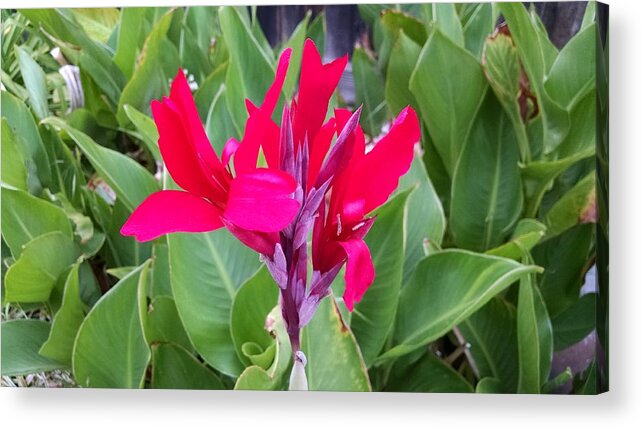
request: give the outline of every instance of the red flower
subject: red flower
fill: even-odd
[[[300,204],[292,196],[297,187],[296,181],[288,174],[274,168],[256,168],[256,161],[238,166],[233,176],[227,163],[235,152],[243,151],[245,140],[240,144],[233,140],[228,141],[223,151],[223,163],[216,155],[204,131],[187,82],[180,70],[172,83],[170,98],[152,102],[152,111],[159,133],[159,147],[168,171],[174,180],[185,191],[173,190],[163,190],[150,195],[131,215],[121,229],[123,235],[134,236],[140,241],[147,241],[171,232],[201,232],[210,231],[226,226],[246,244],[261,253],[271,255],[279,238],[277,233],[290,223],[299,209]],[[281,90],[284,74],[277,73],[277,79],[266,96],[264,114],[271,115]]]
[[[358,126],[354,132],[352,146],[352,155],[346,167],[338,173],[332,184],[328,209],[322,204],[314,225],[312,249],[314,270],[324,273],[330,271],[347,260],[345,283],[344,301],[349,310],[353,309],[355,303],[359,301],[374,280],[375,273],[369,249],[363,239],[374,222],[374,218],[366,215],[385,202],[398,185],[399,178],[409,170],[413,158],[414,148],[420,137],[420,125],[416,114],[412,108],[406,107],[395,120],[389,133],[381,139],[369,153],[365,154],[365,143],[363,133]],[[342,129],[350,116],[350,112],[343,110],[336,110],[335,117],[338,127]]]

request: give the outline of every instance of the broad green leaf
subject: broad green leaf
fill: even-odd
[[[428,245],[434,247],[441,246],[446,226],[446,221],[441,202],[427,174],[425,165],[419,153],[415,153],[415,157],[408,173],[400,178],[398,189],[406,189],[411,186],[414,188],[408,199],[405,224],[405,255],[402,284],[407,283],[417,264],[425,255],[424,247]]]
[[[575,303],[566,310],[550,320],[553,327],[554,343],[554,350],[559,351],[567,348],[577,343],[583,339],[596,328],[596,293],[588,293],[579,298]]]
[[[123,107],[125,113],[129,119],[139,132],[140,138],[157,162],[161,162],[163,161],[158,144],[158,137],[159,139],[158,131],[153,119],[138,110],[130,105],[126,104]]]
[[[227,73],[228,63],[226,62],[218,66],[201,84],[194,94],[194,98],[196,106],[203,123],[207,121],[209,112],[213,103],[214,99],[221,89],[221,86],[225,84]]]
[[[274,337],[273,342],[268,349],[272,348],[275,352],[270,367],[265,369],[257,365],[248,366],[241,374],[235,385],[234,389],[239,390],[279,390],[283,388],[288,373],[291,366],[292,354],[290,340],[281,314],[281,310],[280,306],[276,306],[268,315],[265,323],[264,328],[268,330],[269,336]]]
[[[469,18],[463,26],[464,40],[466,49],[472,53],[476,58],[480,58],[483,48],[484,40],[492,33],[495,26],[496,18],[495,5],[492,3],[480,3],[474,5],[474,10]]]
[[[481,66],[471,54],[455,44],[437,29],[432,34],[422,50],[417,64],[410,81],[410,88],[418,103],[422,117],[429,131],[435,146],[449,174],[453,174],[472,122],[483,100],[487,85]]]
[[[9,186],[19,190],[28,191],[27,179],[28,175],[24,160],[18,148],[18,142],[16,137],[4,117],[1,120],[1,136],[2,144],[0,145],[1,153],[1,177],[2,187]]]
[[[1,329],[1,348],[2,352],[1,359],[2,366],[1,371],[2,376],[12,376],[25,375],[38,372],[47,371],[65,368],[64,364],[45,357],[39,354],[38,351],[49,334],[51,324],[43,321],[31,319],[20,319],[16,320],[4,321],[0,323]]]
[[[518,354],[516,328],[516,308],[500,297],[496,297],[461,323],[459,327],[464,338],[470,345],[469,351],[473,357],[476,368],[481,379],[488,377],[495,379],[496,383],[495,392],[510,393],[517,392]]]
[[[527,201],[525,212],[527,216],[535,216],[539,209],[543,197],[545,193],[550,187],[552,182],[561,174],[571,166],[579,161],[594,155],[594,147],[587,150],[573,154],[574,155],[553,161],[539,161],[530,163],[526,165],[521,165],[521,171],[526,191]]]
[[[202,390],[218,390],[225,389],[223,384],[215,373],[182,347],[172,344],[162,344],[152,347],[152,374],[151,387],[154,389],[179,389]]]
[[[595,174],[591,173],[578,182],[573,188],[566,193],[549,209],[544,218],[544,222],[548,228],[548,236],[555,236],[574,226],[579,223],[594,223],[596,220],[596,213]]]
[[[172,297],[163,295],[155,298],[151,301],[147,315],[147,319],[145,335],[146,340],[149,345],[168,343],[179,345],[183,348],[191,351],[193,347],[186,333]]]
[[[541,386],[548,380],[553,354],[553,338],[552,325],[538,287],[533,283],[532,275],[520,279],[519,294],[517,308],[517,337],[519,360],[519,371],[517,393],[526,393],[537,394],[541,392]]]
[[[75,341],[73,355],[73,372],[78,384],[83,387],[112,388],[142,388],[151,354],[144,337],[142,316],[145,310],[144,292],[149,263],[145,263],[120,281],[105,294],[91,310],[81,325]]]
[[[435,25],[442,33],[448,37],[459,46],[464,47],[464,36],[461,24],[455,8],[455,3],[432,3],[432,19]]]
[[[394,346],[376,360],[375,364],[406,354],[439,338],[456,326],[523,275],[538,271],[537,266],[526,266],[511,260],[459,250],[451,249],[429,255],[419,263],[410,281],[401,291],[395,326]]]
[[[386,29],[394,34],[403,31],[409,38],[420,46],[424,45],[428,37],[428,33],[424,24],[416,18],[402,11],[390,9],[386,9],[381,14],[381,22]]]
[[[256,105],[260,104],[274,78],[275,72],[273,66],[272,59],[266,55],[246,22],[241,17],[237,8],[224,6],[219,9],[219,17],[221,29],[230,54],[230,62],[239,74],[234,76],[243,91],[243,96],[247,97]],[[244,108],[244,99],[236,97],[230,97],[227,102]],[[228,70],[228,87],[230,86],[229,79],[230,74]]]
[[[52,290],[58,278],[80,255],[80,251],[74,242],[66,235],[57,231],[38,236],[25,245],[21,255],[8,270],[5,279],[5,286],[4,299],[9,302],[18,302],[23,303],[47,301]]]
[[[591,253],[594,229],[593,224],[575,226],[562,234],[546,240],[533,248],[532,254],[536,264],[543,267],[544,271],[539,280],[539,284],[542,295],[546,303],[548,312],[553,319],[576,302],[579,297],[579,292],[582,285]]]
[[[501,107],[492,93],[488,93],[487,98],[474,122],[469,136],[454,174],[451,192],[450,225],[455,243],[460,247],[477,251],[484,251],[502,243],[520,216],[523,204],[523,198],[520,173],[518,165],[519,155],[514,130],[507,115]]]
[[[597,103],[595,87],[593,85],[583,98],[576,102],[569,113],[571,121],[570,127],[566,136],[555,151],[555,155],[559,158],[573,157],[579,153],[588,151],[594,152],[596,144],[596,139],[599,127],[595,126],[606,121],[596,121],[597,113],[596,109],[598,105]]]
[[[257,273],[246,281],[237,291],[232,303],[230,324],[231,334],[237,354],[242,362],[248,367],[251,363],[242,351],[242,346],[246,343],[255,343],[262,353],[274,342],[266,328],[266,317],[278,302],[278,287],[264,266]]]
[[[116,8],[75,8],[71,11],[78,22],[85,31],[88,36],[103,43],[107,42],[115,28],[120,18],[120,11]]]
[[[530,251],[545,235],[547,229],[545,225],[534,219],[524,218],[519,221],[509,241],[499,246],[487,251],[486,254],[508,258],[515,260],[521,260],[524,250]]]
[[[307,359],[307,364],[305,368],[310,391],[343,391],[366,392],[371,390],[370,383],[367,370],[356,341],[350,329],[343,321],[334,297],[331,295],[323,299],[310,323],[303,329],[302,334],[301,347]]]
[[[26,88],[29,94],[29,102],[35,113],[38,118],[42,119],[50,115],[48,104],[48,93],[45,74],[40,66],[22,46],[16,46],[15,51],[19,62],[20,70]]]
[[[398,302],[399,292],[402,282],[404,259],[404,220],[407,202],[412,189],[399,194],[375,212],[376,220],[365,240],[370,250],[376,274],[374,281],[360,302],[355,306],[350,319],[350,326],[359,345],[365,364],[369,367],[383,347],[392,327]]]
[[[73,347],[75,338],[78,330],[85,316],[86,310],[86,306],[81,299],[79,280],[79,269],[80,263],[75,263],[64,281],[64,288],[61,306],[55,314],[48,339],[42,346],[40,350],[40,354],[47,357],[61,362],[67,365],[71,365]]]
[[[420,54],[422,47],[412,40],[401,30],[400,30],[397,40],[392,50],[386,75],[385,86],[385,99],[392,114],[395,116],[404,108],[409,105],[416,105],[416,101],[410,90],[410,79]]]
[[[389,376],[389,380],[384,391],[397,392],[463,393],[473,393],[473,388],[463,377],[430,351],[428,351],[425,356],[415,363],[411,365],[402,365],[396,364],[393,368]]]
[[[500,381],[494,378],[487,377],[481,379],[478,383],[475,390],[476,393],[489,394],[496,394],[503,393],[502,387]]]
[[[138,59],[138,65],[134,70],[131,78],[124,88],[118,102],[117,119],[121,126],[127,126],[128,118],[124,108],[127,103],[147,115],[150,111],[150,102],[154,99],[158,99],[169,93],[169,83],[179,68],[178,52],[175,46],[168,40],[167,35],[173,16],[173,10],[166,13],[154,26],[147,37],[143,46],[141,55]]]
[[[35,197],[21,190],[13,190],[6,188],[1,188],[2,208],[2,234],[13,255],[17,259],[21,254],[25,245],[35,238],[46,233],[57,231],[70,238],[72,237],[71,225],[64,211],[52,203]]]
[[[372,137],[376,137],[381,133],[381,129],[387,115],[387,110],[384,95],[384,83],[383,78],[376,67],[376,63],[363,48],[358,48],[354,50],[352,58],[352,69],[354,77],[355,95],[355,105],[363,105],[360,122],[366,134]]]
[[[325,50],[326,26],[325,13],[326,12],[322,11],[316,15],[316,16],[309,25],[307,29],[307,37],[313,40],[317,48],[323,57]]]
[[[257,271],[260,265],[258,255],[243,245],[224,229],[209,233],[189,234],[172,234],[168,236],[171,283],[172,290],[178,311],[190,339],[197,351],[208,364],[227,375],[237,376],[242,372],[243,367],[236,353],[229,326],[232,302],[238,288]]]
[[[584,28],[569,41],[560,52],[547,75],[544,87],[552,99],[565,109],[570,110],[590,89],[594,85],[596,76],[596,59],[595,59],[597,44],[596,25],[592,24]]]
[[[308,29],[308,24],[310,19],[311,13],[308,11],[303,19],[292,32],[284,47],[292,49],[288,70],[283,85],[283,92],[288,99],[292,98],[295,92],[300,73],[302,58],[303,48]],[[317,47],[321,53],[323,52],[322,48],[317,45]]]
[[[149,32],[155,19],[167,10],[164,8],[124,7],[121,11],[118,33],[118,41],[116,51],[114,55],[114,62],[120,69],[127,79],[130,79],[136,64],[136,58],[144,43],[145,39]]]
[[[55,118],[48,118],[43,122],[64,130],[74,141],[98,173],[114,191],[119,199],[129,211],[133,211],[149,194],[159,190],[159,185],[151,174],[135,161],[124,154],[100,146],[85,134],[71,127],[61,119]]]
[[[166,243],[156,241],[152,248],[152,259],[151,282],[149,290],[149,294],[152,299],[162,296],[172,297],[171,284],[169,266],[169,258],[168,247]]]
[[[582,21],[581,25],[581,29],[583,29],[590,25],[594,22],[596,18],[596,14],[597,2],[593,0],[587,1],[586,7]]]
[[[497,33],[486,40],[483,53],[482,62],[486,76],[494,92],[512,123],[520,152],[521,161],[528,162],[531,158],[531,149],[519,102],[520,94],[520,81],[522,77],[521,66],[516,48],[510,36],[502,33]]]
[[[534,12],[528,13],[524,5],[519,3],[502,3],[498,5],[508,25],[512,37],[529,80],[529,84],[536,94],[543,121],[543,153],[549,153],[559,145],[568,131],[569,123],[568,113],[561,106],[551,99],[544,86],[545,77],[549,72],[558,53],[541,27],[537,17]]]
[[[13,133],[17,137],[16,140],[18,150],[27,164],[32,163],[37,171],[37,176],[44,186],[48,185],[51,178],[51,172],[49,162],[45,148],[32,114],[23,102],[6,91],[0,91],[2,118],[6,120]]]
[[[236,127],[230,113],[227,108],[226,93],[225,87],[223,84],[213,99],[207,116],[207,120],[205,125],[205,129],[212,145],[217,153],[222,153],[224,147],[229,138],[241,139],[242,134]]]

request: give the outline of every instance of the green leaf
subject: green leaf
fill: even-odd
[[[363,109],[360,122],[367,135],[375,137],[381,133],[381,129],[387,115],[387,110],[384,97],[384,83],[383,78],[376,67],[376,63],[363,48],[358,48],[354,50],[352,58],[352,68],[354,77],[355,95],[355,105],[363,105]]]
[[[517,393],[523,393],[540,394],[542,385],[548,380],[551,367],[553,352],[553,337],[552,326],[543,299],[537,286],[533,283],[532,276],[530,275],[521,279],[519,289],[519,294],[517,308],[517,336],[519,360],[519,371]]]
[[[518,356],[516,324],[516,312],[515,307],[500,297],[496,297],[470,316],[459,325],[460,330],[466,342],[470,344],[470,351],[480,378],[493,378],[495,383],[494,392],[509,393],[515,393],[517,388]]]
[[[307,32],[307,37],[313,40],[318,49],[323,57],[325,50],[326,26],[325,13],[323,10],[317,14],[308,27]]]
[[[400,31],[391,53],[386,75],[385,86],[385,100],[388,104],[390,110],[395,116],[404,108],[409,105],[416,105],[416,101],[410,90],[410,79],[420,54],[421,50],[421,46],[416,43],[407,36],[402,29]]]
[[[75,338],[78,330],[85,316],[86,310],[86,306],[81,299],[79,280],[79,269],[80,263],[75,263],[64,281],[64,288],[61,306],[55,314],[48,339],[42,346],[40,350],[40,354],[49,358],[62,362],[69,366],[71,365],[73,347]]]
[[[114,191],[119,199],[129,211],[133,211],[149,194],[159,190],[159,185],[152,175],[144,168],[130,157],[110,149],[100,146],[85,134],[73,128],[59,118],[48,118],[42,122],[64,130],[74,141],[98,173]]]
[[[158,144],[158,139],[159,137],[157,128],[152,118],[151,118],[130,105],[128,104],[123,106],[124,112],[139,132],[140,138],[157,162],[161,162],[163,161]]]
[[[172,234],[168,236],[171,283],[172,290],[178,311],[187,332],[195,348],[207,363],[226,375],[237,376],[242,372],[243,367],[236,353],[229,327],[232,302],[237,290],[260,266],[258,255],[243,245],[224,229],[209,233],[191,234]]]
[[[551,320],[553,328],[554,340],[554,350],[559,351],[567,348],[577,343],[583,339],[596,328],[596,293],[588,293],[579,298],[574,304]]]
[[[2,163],[1,166],[1,177],[2,187],[9,186],[17,189],[26,191],[28,190],[27,177],[28,175],[24,160],[18,148],[18,142],[16,137],[4,117],[1,120],[1,136],[2,144],[0,145],[1,153],[0,159]]]
[[[88,36],[103,43],[107,42],[115,28],[120,18],[120,11],[116,8],[74,8],[72,12],[77,21],[86,32]]]
[[[268,57],[257,41],[247,23],[241,17],[237,8],[224,6],[219,9],[219,17],[222,33],[229,50],[230,60],[230,65],[234,65],[239,74],[233,76],[242,88],[244,96],[248,98],[257,106],[261,103],[275,75],[272,59]],[[244,99],[233,96],[233,99],[228,98],[228,103],[231,102],[244,108]]]
[[[463,26],[463,30],[466,49],[473,54],[476,58],[480,58],[483,48],[484,40],[492,33],[495,26],[496,18],[495,7],[493,3],[480,3],[475,5],[472,14]]]
[[[461,24],[455,7],[455,3],[432,3],[432,18],[436,28],[437,28],[459,46],[464,47],[464,36]]]
[[[138,65],[134,70],[131,78],[124,88],[118,102],[117,120],[123,126],[127,126],[128,118],[124,108],[126,104],[130,105],[146,114],[150,113],[150,102],[154,99],[158,99],[169,93],[169,83],[179,68],[179,55],[175,46],[168,40],[167,35],[173,16],[173,9],[164,15],[154,26],[146,39],[140,56],[137,61]]]
[[[172,297],[163,295],[153,299],[147,314],[147,321],[145,335],[147,343],[151,346],[155,344],[172,343],[178,345],[187,350],[191,351],[193,347],[186,333]]]
[[[598,383],[597,372],[597,364],[596,360],[593,360],[587,369],[577,377],[574,381],[574,389],[573,393],[576,395],[596,395],[598,392],[597,387]]]
[[[227,61],[217,67],[202,83],[193,95],[197,109],[201,118],[204,123],[207,121],[209,112],[213,103],[214,99],[219,92],[226,79],[228,66]]]
[[[237,128],[227,107],[226,85],[222,85],[214,97],[208,112],[205,128],[206,132],[211,143],[217,153],[222,153],[225,145],[229,138],[241,139],[242,133]]]
[[[146,311],[144,293],[149,263],[145,263],[120,281],[103,296],[91,310],[81,325],[74,345],[73,358],[73,372],[79,386],[86,387],[109,388],[142,388],[151,353],[144,339],[142,314]]]
[[[429,351],[419,361],[411,365],[407,365],[395,364],[389,376],[389,380],[384,391],[397,392],[415,392],[438,393],[473,393],[473,388],[463,377],[430,351]]]
[[[521,260],[524,250],[530,251],[545,235],[547,229],[545,225],[536,220],[527,218],[523,218],[518,223],[509,241],[499,246],[487,251],[486,254],[508,258],[515,260]]]
[[[239,390],[279,390],[283,388],[288,370],[291,365],[292,355],[290,341],[284,322],[282,318],[280,306],[276,306],[268,315],[264,328],[268,329],[269,336],[274,337],[273,342],[269,349],[274,349],[274,355],[273,360],[269,368],[265,369],[257,365],[253,365],[245,369],[239,377],[235,385],[234,389]]]
[[[1,371],[2,376],[12,376],[25,375],[38,372],[63,369],[65,366],[59,362],[55,361],[38,354],[39,349],[48,336],[51,324],[43,321],[30,319],[4,321],[0,324],[1,328],[1,348],[2,352],[1,359],[2,366]]]
[[[70,238],[72,237],[71,225],[64,211],[52,203],[35,197],[21,190],[13,190],[6,188],[1,188],[2,208],[2,236],[11,250],[13,257],[17,259],[21,254],[25,245],[33,239],[46,233],[57,231]]]
[[[585,177],[566,193],[549,209],[544,218],[544,222],[548,228],[548,236],[554,236],[559,234],[580,223],[593,223],[596,219],[596,214],[595,173],[593,172]]]
[[[302,330],[301,348],[307,358],[307,364],[305,368],[310,391],[361,391],[366,392],[371,390],[367,370],[356,341],[350,329],[342,319],[337,305],[332,295],[322,300],[314,316],[308,325]]]
[[[595,84],[596,72],[596,47],[597,39],[595,22],[584,28],[569,41],[560,52],[548,73],[544,86],[550,97],[566,110],[570,110]]]
[[[48,93],[45,74],[40,66],[22,46],[16,46],[15,51],[19,62],[20,70],[26,88],[29,94],[29,102],[37,117],[41,119],[50,115],[48,104]]]
[[[266,329],[266,317],[278,302],[278,288],[267,269],[263,266],[257,273],[246,281],[237,291],[232,304],[230,326],[231,334],[237,354],[246,367],[252,364],[242,351],[242,346],[246,343],[252,343],[257,345],[262,353],[273,343],[273,339]]]
[[[535,216],[540,206],[543,196],[554,180],[567,169],[579,161],[594,155],[594,146],[588,150],[576,153],[568,157],[552,161],[542,161],[534,162],[521,166],[521,171],[526,191],[527,198],[526,211],[526,216]]]
[[[130,79],[136,64],[136,58],[144,43],[145,39],[148,34],[157,15],[164,13],[166,8],[141,8],[129,7],[122,9],[121,14],[118,32],[118,39],[116,51],[114,57],[114,62],[121,70],[128,80]]]
[[[450,214],[450,225],[455,243],[460,247],[477,251],[484,251],[500,244],[510,232],[521,214],[523,198],[520,172],[518,166],[519,154],[512,124],[492,93],[488,93],[487,98],[474,122],[469,136],[454,174]]]
[[[548,312],[553,319],[577,301],[591,253],[594,229],[593,224],[575,226],[562,234],[544,241],[532,249],[532,254],[536,264],[543,267],[544,271],[539,281],[540,290],[546,303]]]
[[[408,173],[400,178],[398,189],[405,189],[411,186],[416,187],[410,195],[408,199],[405,224],[405,255],[402,284],[407,283],[411,276],[417,264],[425,255],[424,247],[426,244],[437,247],[441,246],[446,226],[446,221],[441,202],[427,174],[426,167],[419,153],[415,153],[415,157]]]
[[[387,203],[376,211],[376,220],[365,240],[370,250],[376,274],[374,281],[362,299],[355,307],[350,320],[350,326],[359,345],[366,367],[370,366],[383,347],[392,327],[398,302],[402,279],[404,259],[404,215],[410,191],[408,190],[397,195]]]
[[[489,394],[496,394],[503,393],[502,387],[500,381],[494,378],[485,377],[481,379],[478,383],[475,390],[476,393]]]
[[[218,390],[225,389],[224,385],[215,373],[198,360],[191,354],[181,347],[173,344],[161,344],[154,347],[152,353],[152,375],[151,386],[155,389],[179,389],[202,390]]]
[[[581,100],[575,103],[569,113],[571,122],[569,130],[566,136],[555,151],[555,155],[560,158],[572,157],[581,152],[591,152],[593,155],[596,145],[597,129],[595,123],[597,112],[596,88],[592,87]]]
[[[169,266],[169,258],[168,247],[166,243],[156,241],[152,248],[152,261],[151,282],[149,292],[150,297],[153,299],[157,297],[164,296],[173,297],[171,289],[171,284]]]
[[[435,146],[448,172],[452,175],[454,171],[472,122],[482,102],[487,86],[486,80],[480,65],[472,55],[454,43],[436,29],[432,34],[422,50],[417,64],[410,81],[410,88],[418,103],[422,117],[429,131]]]
[[[423,46],[428,38],[426,27],[423,23],[413,16],[402,11],[390,9],[386,9],[381,12],[381,22],[386,29],[394,34],[403,31],[409,38],[420,46]]]
[[[395,326],[395,346],[377,359],[374,364],[406,354],[439,338],[456,326],[523,275],[537,271],[537,266],[526,266],[511,260],[459,250],[452,249],[432,254],[424,258],[418,265],[410,281],[401,291]]]
[[[4,299],[9,302],[19,302],[23,303],[38,302],[44,302],[48,300],[51,292],[58,278],[80,255],[80,251],[74,242],[66,235],[60,232],[54,231],[39,236],[25,245],[20,257],[11,265],[6,274]]]
[[[45,148],[32,114],[23,102],[6,91],[0,91],[1,107],[3,120],[6,120],[16,138],[16,141],[18,150],[29,167],[29,163],[33,164],[37,170],[37,176],[44,185],[48,185],[51,178],[51,172],[49,162]]]
[[[308,11],[303,19],[292,32],[284,47],[292,49],[289,66],[283,85],[283,92],[288,99],[292,98],[297,84],[300,72],[302,59],[303,48],[307,33],[309,20],[311,15],[310,11]],[[322,47],[317,46],[318,49],[323,52]]]

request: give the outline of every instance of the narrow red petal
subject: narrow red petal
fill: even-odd
[[[253,231],[268,232],[277,232],[286,227],[292,220],[298,211],[300,203],[292,198],[292,194],[296,190],[297,184],[291,176],[281,171],[270,169],[263,168],[243,174],[237,175],[231,183],[228,200],[224,213],[224,217],[233,224],[241,228]]]
[[[223,226],[221,219],[221,210],[203,199],[187,192],[172,190],[167,190],[154,193],[147,197],[132,213],[121,229],[121,234],[128,236],[135,236],[138,241],[142,242],[151,240],[168,233],[177,232],[203,232],[215,230]]]
[[[274,168],[278,166],[279,154],[279,145],[280,135],[279,128],[267,113],[261,109],[256,109],[250,116],[247,121],[244,136],[234,156],[234,165],[236,174],[248,173],[256,169],[259,149],[262,145],[269,166]]]
[[[226,143],[223,149],[222,156],[222,161],[223,165],[227,166],[231,158],[237,150],[240,144],[235,138],[230,138]]]
[[[214,183],[205,170],[203,163],[200,159],[181,116],[172,100],[166,98],[161,102],[154,100],[151,105],[153,116],[159,132],[159,149],[169,173],[179,186],[191,193],[214,200],[224,201],[224,193],[222,188]]]
[[[312,39],[307,39],[304,44],[300,81],[294,128],[295,145],[302,144],[306,135],[309,142],[313,142],[318,131],[321,127],[325,119],[329,101],[339,82],[348,60],[347,55],[337,59],[328,64],[323,65],[321,57]]]
[[[281,54],[275,75],[275,79],[267,92],[261,108],[265,110],[269,116],[271,116],[278,102],[282,89],[284,81],[286,77],[292,51],[292,48],[287,48]]]
[[[310,147],[310,153],[308,175],[307,181],[308,185],[308,190],[313,186],[316,180],[331,145],[336,129],[335,124],[335,120],[331,118],[327,123],[322,126],[317,134],[313,143]]]
[[[355,166],[350,176],[350,181],[343,199],[343,207],[347,208],[350,203],[361,199],[365,201],[364,212],[367,214],[385,202],[398,185],[399,178],[409,170],[414,154],[414,146],[420,139],[420,125],[416,114],[412,108],[408,107],[400,112],[388,134],[381,139],[370,152],[363,157]]]
[[[339,243],[346,253],[347,261],[345,276],[345,281],[346,285],[343,297],[345,303],[349,311],[352,311],[355,303],[358,303],[374,280],[375,273],[369,249],[363,240],[359,239],[351,239],[346,241],[340,241]]]

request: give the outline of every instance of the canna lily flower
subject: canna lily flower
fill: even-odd
[[[185,76],[179,71],[172,84],[169,98],[152,102],[152,113],[159,132],[159,148],[168,171],[173,179],[183,190],[162,190],[151,195],[136,208],[121,229],[122,235],[135,236],[138,241],[148,241],[171,232],[203,232],[215,230],[225,226],[248,246],[263,254],[271,255],[278,240],[278,232],[290,223],[299,209],[300,203],[292,198],[298,184],[288,173],[272,168],[256,168],[256,161],[237,169],[234,176],[229,165],[230,159],[234,153],[243,149],[243,144],[231,139],[224,148],[221,161],[214,151],[203,128]],[[274,110],[282,82],[276,81],[276,90],[267,92],[266,101],[269,105],[264,111]]]
[[[386,201],[398,185],[399,178],[409,170],[413,158],[414,148],[420,137],[420,125],[416,114],[412,108],[406,106],[394,121],[390,131],[379,141],[369,153],[365,154],[365,141],[363,133],[358,126],[354,131],[352,150],[352,155],[347,165],[339,172],[332,184],[327,211],[324,204],[320,205],[319,214],[315,221],[313,233],[312,252],[314,269],[322,275],[327,272],[338,272],[338,268],[346,261],[344,302],[351,312],[355,303],[359,302],[374,279],[375,273],[369,248],[363,239],[370,229],[375,219],[367,215]],[[335,117],[338,125],[341,129],[347,121],[350,113],[338,110]]]

